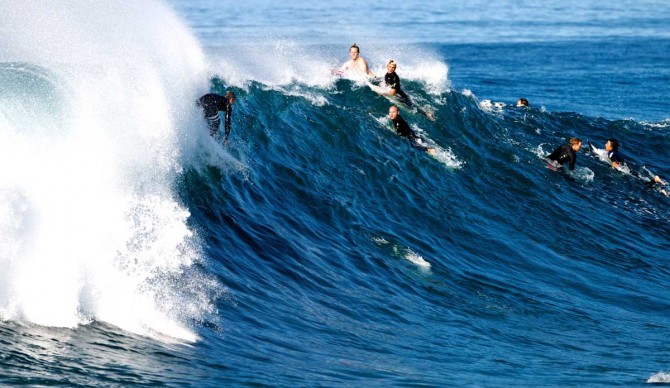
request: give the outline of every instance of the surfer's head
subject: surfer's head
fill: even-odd
[[[611,139],[608,139],[606,144],[605,147],[607,151],[618,151],[619,144],[617,140],[613,138],[609,138]]]
[[[236,97],[234,92],[229,90],[229,92],[228,90],[224,96],[228,101],[230,104],[234,103]]]
[[[582,140],[578,138],[574,137],[569,140],[569,144],[574,151],[579,151],[582,145]]]
[[[392,105],[389,109],[389,118],[394,121],[399,114],[398,107],[394,105]]]
[[[355,59],[359,56],[360,52],[360,50],[358,46],[354,43],[350,48],[349,54],[350,54],[351,59]]]
[[[397,63],[393,60],[391,59],[387,64],[387,69],[388,73],[391,73],[395,71],[397,67]]]

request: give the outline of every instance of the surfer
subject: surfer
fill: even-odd
[[[566,164],[564,163],[569,162],[569,168],[572,172],[574,169],[577,157],[576,152],[578,152],[582,145],[582,140],[578,138],[571,138],[569,142],[559,147],[550,154],[547,159],[554,161],[561,165]]]
[[[619,144],[615,138],[611,138],[606,141],[605,148],[612,167],[617,168],[621,167],[625,165],[625,161],[622,155],[618,152]],[[593,146],[588,139],[587,142],[589,149],[593,153],[595,153]]]
[[[224,96],[214,93],[206,94],[198,99],[198,104],[203,110],[204,116],[208,123],[210,131],[210,135],[213,137],[218,133],[221,121],[219,111],[225,112],[225,124],[224,128],[225,132],[225,141],[227,144],[231,128],[231,121],[232,105],[235,101],[235,93],[228,90]]]
[[[527,99],[525,98],[520,98],[517,102],[516,106],[519,107],[529,107],[529,103]]]
[[[390,87],[390,91],[384,94],[391,96],[395,96],[398,100],[409,108],[413,108],[414,104],[410,97],[401,89],[399,77],[395,71],[397,67],[397,63],[393,60],[390,60],[387,64],[387,72],[385,75],[384,79],[386,86]],[[434,121],[435,119],[431,111],[418,108],[417,111],[424,114],[429,120]]]
[[[626,166],[625,160],[619,152],[619,142],[613,138],[609,138],[604,147],[612,167],[619,169],[621,167]],[[665,182],[657,175],[650,179],[648,177],[644,177],[638,173],[633,172],[632,174],[643,180],[646,186],[652,189],[656,184],[665,185]],[[587,144],[591,153],[598,154],[597,149],[593,146],[589,140],[587,140]],[[668,195],[664,189],[659,189],[664,195]]]
[[[410,140],[412,144],[412,146],[422,151],[426,151],[430,154],[435,154],[435,149],[427,146],[423,144],[423,140],[412,130],[407,122],[401,117],[397,106],[393,105],[389,109],[389,117],[392,122],[393,127],[397,134]]]
[[[390,91],[387,94],[391,96],[397,96],[398,99],[409,107],[411,107],[413,104],[409,97],[401,88],[400,84],[400,80],[398,76],[395,71],[397,67],[397,63],[393,60],[390,60],[387,64],[387,72],[384,78],[386,85],[390,87]]]
[[[370,77],[374,78],[375,76],[373,72],[369,70],[368,63],[364,58],[360,56],[360,50],[358,46],[354,43],[350,48],[349,52],[350,60],[344,63],[344,65],[338,70],[332,71],[336,74],[341,75],[345,72],[350,69],[355,70],[360,73]]]

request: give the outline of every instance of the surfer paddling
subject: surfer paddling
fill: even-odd
[[[568,143],[563,145],[559,147],[546,158],[561,165],[565,164],[566,162],[569,163],[569,170],[574,170],[575,165],[577,157],[576,153],[581,149],[582,144],[582,140],[578,138],[571,138]]]
[[[396,72],[397,64],[392,58],[387,64],[387,72],[384,77],[384,81],[387,87],[391,87],[388,92],[384,92],[381,94],[395,97],[400,102],[409,108],[414,108],[414,103],[408,94],[403,91],[400,85],[400,79]],[[417,111],[424,114],[429,120],[434,121],[435,119],[433,115],[430,111],[417,108]]]
[[[619,151],[619,143],[617,139],[613,138],[609,138],[605,144],[605,150],[608,161],[614,169],[620,169],[627,166],[624,158]],[[656,185],[665,185],[665,182],[657,175],[650,179],[644,177],[639,173],[632,172],[633,174],[643,181],[647,187],[652,188]],[[593,154],[600,155],[603,151],[593,146],[589,140],[587,140],[587,144],[591,153]],[[668,192],[661,187],[660,192],[668,197]]]
[[[412,102],[409,97],[401,88],[400,84],[400,80],[396,72],[397,64],[394,60],[390,60],[387,64],[387,72],[385,75],[384,79],[386,86],[390,87],[390,90],[386,94],[390,96],[395,96],[409,107],[412,107]]]
[[[401,117],[397,106],[393,105],[389,109],[389,119],[391,120],[393,128],[394,128],[397,134],[410,140],[412,144],[412,146],[422,151],[425,151],[432,155],[436,152],[434,148],[427,146],[423,144],[423,140],[412,130],[407,122]]]
[[[625,161],[623,157],[619,152],[619,144],[617,140],[613,138],[611,138],[606,141],[605,148],[606,154],[612,167],[618,169],[626,165]],[[597,149],[593,146],[589,140],[587,140],[588,147],[590,152],[593,153],[598,154]]]

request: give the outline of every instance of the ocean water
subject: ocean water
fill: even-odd
[[[560,1],[550,5],[532,1],[473,2],[454,4],[432,1],[368,4],[353,2],[184,1],[88,2],[77,0],[62,4],[0,2],[0,364],[0,385],[57,386],[634,386],[670,383],[670,207],[669,186],[647,187],[644,182],[657,174],[670,181],[670,109],[670,5],[661,1]],[[392,102],[361,78],[332,76],[330,69],[340,67],[354,41],[379,77],[389,59],[397,60],[402,85],[421,109],[433,112],[433,121],[417,110],[401,107],[401,115],[438,151],[434,156],[418,151],[392,131],[386,116]],[[628,169],[617,171],[584,146],[574,171],[548,169],[543,157],[575,135],[601,149],[609,137],[618,138]],[[211,137],[194,101],[203,93],[236,91],[230,145]],[[529,98],[530,108],[515,108],[519,97]]]

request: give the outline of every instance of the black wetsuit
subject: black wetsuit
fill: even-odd
[[[576,157],[576,152],[572,148],[569,143],[561,146],[551,153],[547,158],[551,160],[556,161],[561,165],[566,164],[564,163],[569,162],[569,169],[573,171],[575,166],[577,155]]]
[[[410,140],[415,141],[419,138],[415,133],[410,127],[408,123],[398,114],[392,121],[393,126],[397,134]]]
[[[422,144],[421,143],[421,138],[412,130],[407,122],[399,115],[394,119],[392,120],[392,124],[397,134],[410,140],[412,146],[417,149],[423,151],[428,151],[432,148]]]
[[[407,94],[402,90],[400,84],[400,80],[398,76],[395,72],[390,73],[386,73],[384,78],[386,85],[392,87],[390,88],[396,91],[396,95],[398,99],[409,107],[411,107],[413,104],[411,100]]]
[[[211,136],[215,136],[219,129],[221,121],[219,114],[219,111],[225,111],[225,138],[227,141],[231,128],[231,119],[232,107],[227,98],[218,94],[212,94],[207,94],[203,96],[198,100],[198,104],[203,110],[204,115],[209,125]]]

